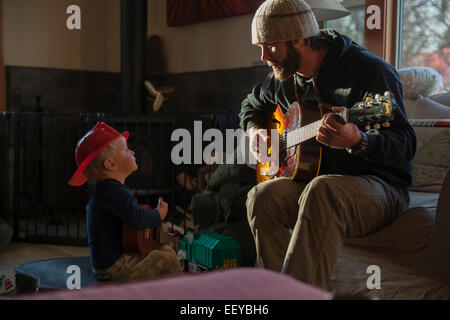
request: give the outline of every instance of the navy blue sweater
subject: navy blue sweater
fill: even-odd
[[[91,265],[95,268],[107,268],[113,264],[120,256],[123,252],[122,235],[122,225],[124,223],[137,230],[142,230],[151,227],[157,227],[161,222],[160,213],[155,209],[151,210],[140,208],[135,198],[130,189],[117,180],[107,179],[96,184],[92,195],[86,207],[87,217],[87,225],[88,241],[90,248],[90,253]]]

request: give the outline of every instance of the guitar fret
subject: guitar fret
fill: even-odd
[[[312,138],[316,136],[319,128],[322,122],[322,119],[317,121],[300,128],[299,128],[287,133],[287,148],[294,146]]]

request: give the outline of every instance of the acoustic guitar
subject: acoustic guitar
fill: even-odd
[[[293,103],[284,115],[279,106],[269,118],[267,122],[268,129],[277,129],[279,134],[279,161],[278,165],[274,163],[258,163],[256,168],[257,184],[276,177],[287,177],[300,182],[309,182],[319,174],[322,155],[322,148],[319,143],[312,139],[317,136],[318,130],[322,123],[323,111],[321,106],[313,105],[300,106],[297,102]],[[393,111],[396,106],[396,103],[390,92],[385,92],[383,96],[379,94],[374,95],[369,95],[364,101],[356,103],[353,107],[338,113],[343,122],[351,122],[359,126],[364,126],[366,130],[370,129],[373,124],[373,129],[381,129],[380,122],[384,128],[390,126],[389,120],[393,118]],[[271,154],[271,148],[268,148],[268,154]]]
[[[161,246],[160,239],[160,235],[162,227],[161,223],[158,227],[149,228],[142,230],[137,230],[123,223],[122,236],[122,240],[124,251],[128,253],[132,253],[136,254],[145,255],[153,250],[159,250]],[[146,205],[142,205],[140,206],[146,209],[150,209],[150,206]]]

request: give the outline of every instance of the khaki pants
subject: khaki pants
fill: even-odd
[[[322,175],[313,179],[309,184],[303,185],[286,178],[279,178],[259,184],[249,191],[247,201],[248,220],[255,240],[257,255],[256,263],[258,267],[265,268],[280,272],[281,270],[304,282],[329,290],[329,281],[338,257],[339,251],[346,237],[356,237],[366,235],[381,229],[407,208],[409,201],[407,189],[397,189],[375,176]]]
[[[148,279],[157,276],[167,274],[181,274],[182,270],[181,265],[175,252],[169,245],[162,245],[160,250],[154,250],[143,256],[136,254],[132,254],[124,253],[115,261],[113,265],[106,269],[95,269],[94,271],[98,279],[103,280],[123,281],[128,280],[137,280]]]

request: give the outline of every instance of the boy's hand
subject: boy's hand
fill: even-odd
[[[164,220],[167,214],[168,210],[168,204],[162,200],[164,199],[160,197],[159,200],[158,204],[157,209],[160,215],[162,221]]]

